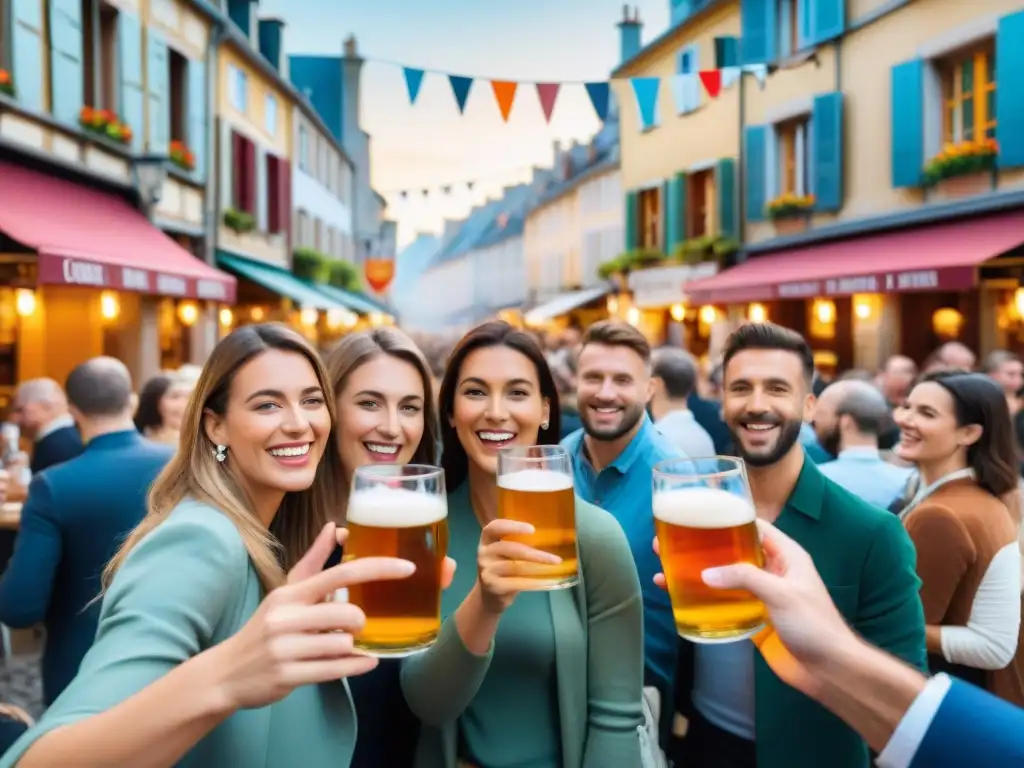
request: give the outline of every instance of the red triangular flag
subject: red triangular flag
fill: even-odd
[[[708,94],[712,98],[716,98],[720,93],[722,85],[721,71],[717,69],[712,70],[704,70],[699,72],[699,76]]]
[[[537,83],[536,87],[546,122],[550,123],[551,118],[560,88],[560,83]]]

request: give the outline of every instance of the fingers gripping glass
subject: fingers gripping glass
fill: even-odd
[[[653,512],[663,567],[678,632],[684,639],[705,643],[731,642],[753,636],[763,625],[767,614],[763,604],[746,590],[726,590],[709,587],[703,582],[702,573],[707,568],[746,562],[762,567],[764,561],[756,524],[756,516],[742,459],[730,457],[715,457],[703,459],[671,460],[657,464],[653,471]]]
[[[355,637],[355,647],[362,652],[378,657],[403,657],[426,649],[434,643],[440,631],[441,579],[448,544],[447,503],[443,469],[422,465],[374,465],[355,469],[347,513],[348,537],[344,546],[343,562],[369,557],[393,557],[411,561],[416,567],[415,573],[407,579],[354,585],[348,588],[348,600],[362,609],[366,616],[365,628]]]
[[[523,580],[527,590],[553,590],[575,586],[579,581],[576,535],[575,502],[571,462],[568,454],[561,446],[545,446],[503,448],[498,455],[498,517],[532,525],[535,530],[534,534],[505,537],[546,553],[561,557],[561,562],[555,565],[517,561],[517,576]]]

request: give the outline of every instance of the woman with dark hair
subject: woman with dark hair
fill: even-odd
[[[516,560],[553,565],[559,559],[506,538],[533,530],[522,523],[497,518],[497,454],[505,446],[558,445],[559,405],[554,379],[535,338],[505,323],[491,321],[473,330],[457,344],[447,363],[439,400],[444,465],[449,493],[449,554],[463,564],[441,602],[445,620],[438,642],[426,652],[405,661],[401,685],[411,709],[423,723],[417,765],[453,768],[457,765],[492,768],[529,765],[538,768],[597,768],[641,765],[643,645],[641,592],[629,547],[619,524],[607,513],[577,498],[576,509],[580,579],[578,587],[554,591],[517,593]]]
[[[179,373],[161,373],[149,379],[141,390],[134,420],[136,427],[143,436],[156,442],[177,446],[179,442],[179,434],[186,407],[196,382],[196,377]]]
[[[945,671],[970,681],[1015,704],[1024,706],[1024,649],[1020,641],[1021,600],[1020,581],[1020,553],[1014,516],[1003,501],[1017,490],[1016,449],[1006,399],[998,386],[983,374],[937,373],[924,376],[894,415],[902,436],[894,451],[899,457],[916,465],[920,479],[917,492],[900,513],[917,550],[917,566],[926,621],[929,659],[933,672]]]

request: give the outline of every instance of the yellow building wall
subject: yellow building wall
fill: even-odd
[[[713,69],[715,64],[714,37],[740,36],[741,22],[739,2],[729,2],[700,15],[677,30],[670,40],[661,45],[619,74],[612,83],[620,108],[621,134],[621,168],[623,190],[630,190],[660,181],[675,172],[722,158],[737,156],[740,136],[738,83],[723,89],[716,99],[709,98],[701,84],[701,106],[694,112],[678,116],[670,78],[676,74],[678,52],[684,47],[695,43],[699,46],[698,61],[699,69]],[[635,97],[629,77],[663,77],[659,93],[659,125],[641,132]]]
[[[278,155],[292,158],[292,113],[294,106],[283,89],[268,81],[261,72],[249,65],[243,56],[239,54],[232,43],[226,43],[220,47],[218,59],[218,89],[217,100],[219,116],[242,128],[251,139]],[[229,75],[232,65],[246,73],[248,90],[245,113],[238,112],[229,101]],[[265,122],[265,99],[268,94],[273,95],[277,103],[277,123],[273,137],[267,132]]]

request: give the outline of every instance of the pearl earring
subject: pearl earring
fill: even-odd
[[[545,430],[549,428],[549,423],[548,421],[544,421],[541,425],[541,429]]]
[[[227,446],[223,445],[217,445],[214,454],[215,458],[219,463],[223,463],[226,459],[227,455]]]

